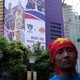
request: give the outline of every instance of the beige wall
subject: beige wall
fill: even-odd
[[[3,0],[0,0],[0,34],[3,34]]]

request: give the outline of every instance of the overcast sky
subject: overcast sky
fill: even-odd
[[[73,10],[74,12],[78,12],[79,16],[80,14],[80,0],[65,0],[65,3],[69,4],[67,5],[72,5],[73,6]],[[64,0],[61,1],[63,2]]]

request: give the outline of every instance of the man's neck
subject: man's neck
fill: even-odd
[[[62,77],[72,77],[76,75],[77,74],[76,69],[73,69],[68,71],[66,70],[59,70],[59,76]]]

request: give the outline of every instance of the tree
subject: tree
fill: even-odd
[[[40,56],[44,51],[44,46],[42,46],[38,41],[37,43],[32,45],[32,52],[35,56],[36,55]]]
[[[27,70],[27,66],[24,61],[25,58],[24,57],[26,53],[27,49],[20,41],[14,41],[8,42],[8,40],[2,35],[0,35],[0,71],[1,75],[0,76],[5,77],[10,77],[11,76],[12,77],[11,80],[23,80],[23,78],[24,76],[22,75],[26,74]]]
[[[48,80],[54,73],[54,69],[52,64],[49,58],[49,54],[50,54],[49,50],[45,50],[43,46],[39,43],[35,43],[37,44],[33,44],[33,45],[30,50],[30,46],[28,50],[30,51],[27,51],[31,53],[28,55],[34,55],[38,56],[38,57],[34,65],[35,72],[36,70],[37,72],[37,76],[38,80]],[[28,63],[28,69],[29,71],[31,67]]]
[[[38,79],[39,80],[49,80],[49,79],[54,73],[54,69],[52,64],[49,58],[49,51],[47,50],[48,51],[44,51],[43,55],[42,53],[41,55],[37,60],[35,64],[35,70],[37,71]]]
[[[7,45],[8,47],[8,42],[6,38],[2,35],[0,35],[0,59],[1,61],[4,55],[3,56],[3,52],[6,56],[8,52],[8,50]]]
[[[31,47],[28,46],[28,49],[29,51],[28,51],[28,56],[36,56],[39,57],[44,52],[44,47],[43,46],[41,46],[41,44],[38,42],[37,43],[32,45]],[[28,70],[31,70],[32,67],[31,66],[34,66],[34,63],[30,64],[28,63]],[[29,61],[28,62],[29,62]]]
[[[0,73],[6,70],[7,68],[5,65],[6,61],[7,63],[8,58],[7,57],[9,52],[9,48],[8,47],[9,43],[6,38],[2,35],[0,35]]]
[[[11,71],[13,78],[13,80],[22,80],[24,74],[26,74],[27,70],[26,71],[27,67],[27,66],[24,62],[24,56],[26,52],[27,48],[19,41],[11,41],[9,44],[9,52],[10,50],[9,55],[10,53],[9,57],[10,55],[9,60],[7,64],[7,66],[8,66],[10,71]]]
[[[37,55],[38,57],[36,61],[34,69],[37,71],[38,76],[38,80],[48,80],[51,75],[52,77],[53,72],[54,74],[54,69],[52,63],[50,62],[49,55],[50,54],[48,50],[45,50],[43,46],[42,47],[40,43],[35,44],[34,43],[32,47],[28,46],[27,47],[23,45],[24,44],[19,41],[14,41],[8,42],[8,41],[4,36],[0,35],[0,72],[1,74],[5,74],[5,76],[10,78],[11,75],[11,80],[26,80],[27,68],[28,70],[30,69],[30,65],[28,61],[28,55]]]

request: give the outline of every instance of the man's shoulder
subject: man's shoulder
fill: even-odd
[[[76,74],[73,78],[72,76],[73,80],[80,80],[80,73],[77,73],[77,76]]]
[[[79,76],[80,79],[80,73],[78,74]]]
[[[58,76],[56,74],[49,79],[50,80],[58,80]]]

